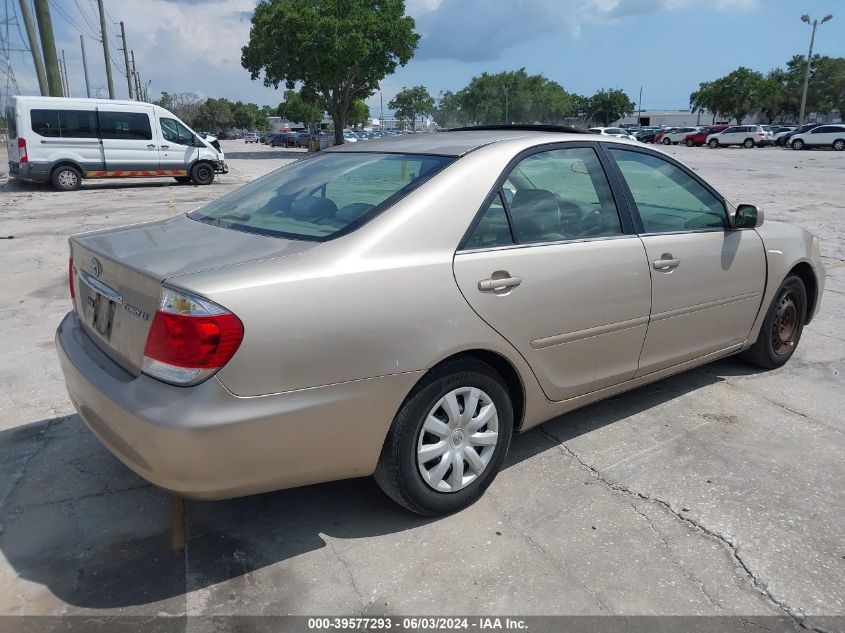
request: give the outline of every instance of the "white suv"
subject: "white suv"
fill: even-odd
[[[759,125],[739,125],[729,127],[721,132],[715,133],[708,136],[706,141],[709,148],[716,148],[724,146],[737,145],[748,148],[759,147],[770,144],[771,140],[769,134]]]
[[[813,147],[828,146],[838,151],[845,151],[845,124],[839,124],[835,125],[823,125],[806,132],[792,136],[790,142],[792,148],[798,150],[804,149],[806,147]]]

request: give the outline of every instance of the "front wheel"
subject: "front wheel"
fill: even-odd
[[[708,145],[711,149],[715,149],[719,148],[720,144],[718,140],[716,139],[711,139],[708,143]]]
[[[204,162],[194,164],[191,170],[191,180],[197,185],[207,185],[212,183],[214,179],[214,171],[211,165]]]
[[[689,147],[693,147],[695,144],[691,139],[687,139],[685,142],[686,146]]]
[[[796,150],[800,150],[804,149],[805,145],[804,141],[801,139],[796,139],[792,141],[791,145],[792,149]]]
[[[751,364],[768,369],[780,367],[787,362],[794,352],[800,339],[806,319],[808,307],[806,288],[801,278],[794,274],[789,274],[779,288],[762,324],[758,337],[753,346],[744,352],[741,357]]]
[[[437,516],[449,514],[468,507],[480,497],[496,476],[506,456],[513,428],[512,402],[502,377],[488,364],[472,359],[464,359],[447,363],[431,372],[411,393],[396,415],[388,432],[374,476],[382,490],[393,500],[408,509],[423,516]]]

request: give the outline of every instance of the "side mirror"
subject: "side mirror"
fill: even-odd
[[[764,220],[764,213],[753,205],[747,204],[741,204],[737,206],[733,224],[735,229],[754,228],[761,226]]]

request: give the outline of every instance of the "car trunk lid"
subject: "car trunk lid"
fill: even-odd
[[[195,221],[184,215],[171,219],[71,237],[71,256],[73,260],[73,281],[76,292],[75,306],[84,330],[105,353],[133,375],[140,374],[148,332],[159,303],[162,282],[172,277],[260,260],[293,255],[313,248],[318,243],[257,235],[223,228]]]

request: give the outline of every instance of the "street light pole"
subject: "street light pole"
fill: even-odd
[[[818,25],[826,22],[832,19],[833,15],[826,15],[821,21],[817,20],[812,20],[812,31],[810,45],[807,58],[807,64],[803,86],[798,125],[803,125],[804,119],[808,86],[814,41],[815,36]],[[803,22],[810,24],[810,19],[809,15],[805,14],[800,17]]]

